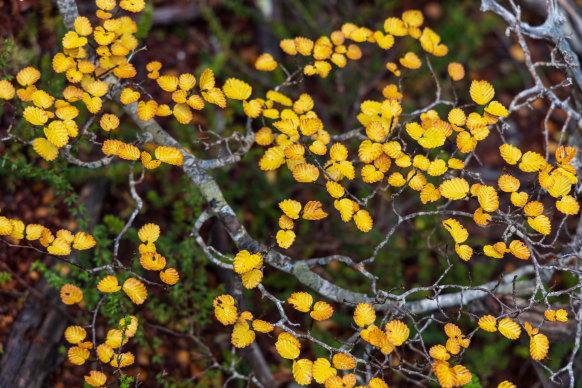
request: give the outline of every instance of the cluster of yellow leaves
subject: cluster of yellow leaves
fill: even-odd
[[[41,245],[46,248],[49,254],[57,256],[65,256],[70,254],[72,249],[81,250],[89,249],[95,246],[96,242],[92,235],[82,232],[72,233],[68,230],[64,229],[60,229],[54,234],[47,228],[39,224],[31,224],[25,225],[21,220],[8,218],[4,216],[0,216],[0,236],[8,236],[16,242],[22,239],[29,241],[34,241],[38,240]]]
[[[468,261],[471,257],[473,253],[473,249],[469,246],[461,243],[466,241],[469,235],[468,231],[455,219],[447,219],[442,222],[443,226],[449,231],[455,242],[455,250],[461,259]],[[492,245],[484,245],[484,254],[490,257],[497,258],[503,258],[505,253],[510,252],[519,259],[527,260],[530,256],[530,252],[527,246],[520,240],[512,240],[508,247],[504,242],[499,242]]]
[[[263,265],[263,260],[261,252],[253,253],[246,250],[243,250],[238,252],[233,261],[233,268],[235,272],[241,275],[242,282],[245,288],[252,289],[259,285],[263,277],[263,273],[261,269]]]
[[[480,328],[486,331],[491,332],[499,331],[504,336],[512,340],[518,339],[522,331],[518,323],[509,318],[505,317],[498,322],[492,315],[485,315],[479,319],[478,323]],[[530,355],[535,360],[540,360],[546,357],[549,350],[549,342],[547,337],[536,328],[532,328],[528,322],[525,322],[524,325],[530,338]],[[561,318],[567,320],[566,314],[564,315],[561,314]],[[551,313],[547,314],[552,317]]]
[[[309,294],[305,292],[295,292],[288,298],[287,302],[292,305],[294,309],[305,313],[310,312],[310,316],[315,320],[319,321],[329,319],[332,315],[334,310],[331,305],[323,301],[319,301],[313,304],[313,297]]]
[[[146,101],[141,99],[138,104],[138,116],[145,121],[152,119],[156,116],[166,116],[173,115],[180,124],[189,124],[194,119],[193,110],[202,110],[205,105],[204,101],[226,109],[226,98],[243,101],[244,107],[251,103],[248,100],[252,92],[251,86],[243,81],[235,78],[228,78],[222,88],[216,87],[215,75],[211,69],[205,69],[200,75],[197,92],[195,88],[198,82],[193,74],[185,73],[178,75],[167,74],[160,76],[159,72],[162,66],[160,62],[154,61],[147,64],[148,77],[155,80],[162,90],[171,94],[174,105],[160,104],[153,100]],[[140,94],[128,88],[122,93],[121,102],[127,104],[136,102],[140,98]]]
[[[472,376],[468,369],[461,365],[451,366],[448,361],[452,355],[456,355],[460,353],[461,347],[466,348],[470,345],[470,340],[465,337],[458,326],[451,323],[447,323],[444,329],[448,338],[445,345],[436,345],[430,348],[429,353],[435,360],[433,363],[433,370],[439,382],[442,387],[450,387],[463,386],[467,384],[472,380]]]
[[[286,249],[292,245],[296,237],[295,233],[292,229],[294,228],[294,220],[301,218],[308,220],[321,220],[329,215],[322,210],[322,204],[318,201],[309,201],[303,207],[299,201],[288,199],[279,203],[280,208],[284,214],[279,219],[279,224],[280,230],[277,232],[276,237],[277,242],[280,247]]]
[[[398,320],[393,320],[387,323],[384,330],[382,330],[374,324],[376,317],[375,311],[371,305],[366,303],[359,303],[354,311],[353,317],[357,326],[363,328],[360,332],[361,338],[372,345],[380,349],[383,354],[389,354],[394,350],[396,346],[400,346],[409,338],[410,331],[406,324]]]
[[[106,155],[115,155],[126,160],[137,160],[141,158],[142,163],[146,169],[156,169],[162,162],[178,166],[183,164],[183,153],[178,149],[173,147],[161,146],[157,146],[154,151],[155,159],[153,159],[151,154],[144,150],[140,152],[139,148],[131,144],[125,143],[119,140],[113,139],[104,140],[102,147],[102,152]]]
[[[566,215],[575,215],[579,213],[580,206],[574,197],[570,193],[573,185],[578,182],[576,169],[571,163],[577,152],[577,148],[561,146],[555,151],[556,165],[549,163],[538,153],[531,151],[524,153],[518,148],[509,144],[503,144],[500,148],[500,153],[503,159],[510,165],[517,165],[519,169],[525,172],[537,174],[539,184],[549,194],[556,199],[556,209]],[[528,217],[528,224],[537,232],[546,235],[551,232],[551,223],[549,218],[543,214],[543,205],[536,201],[528,202],[528,195],[524,192],[517,192],[519,184],[518,185],[501,189],[511,193],[511,203],[517,207],[524,207],[524,212]]]
[[[142,226],[138,232],[138,236],[142,244],[139,245],[139,251],[141,255],[139,261],[143,268],[147,270],[159,271],[159,275],[162,282],[169,285],[173,285],[177,283],[179,279],[179,275],[176,269],[168,267],[166,269],[166,258],[157,252],[155,244],[160,235],[160,229],[157,224],[149,223]],[[144,283],[138,279],[134,278],[129,278],[120,286],[118,278],[113,275],[109,275],[100,280],[97,286],[98,290],[105,293],[116,293],[122,289],[135,305],[144,303],[147,298],[147,289]]]
[[[362,58],[362,50],[358,44],[366,42],[375,44],[382,49],[389,50],[395,43],[396,38],[408,36],[419,41],[421,47],[427,52],[437,56],[447,55],[448,48],[440,42],[441,37],[429,28],[425,27],[421,30],[424,18],[421,12],[417,10],[404,11],[401,18],[392,17],[385,20],[383,30],[373,30],[350,23],[343,24],[339,30],[334,31],[328,36],[322,36],[314,41],[304,37],[297,37],[293,39],[285,39],[280,42],[281,49],[287,54],[293,56],[298,54],[305,57],[309,57],[313,60],[302,68],[305,75],[318,75],[324,78],[328,76],[332,68],[332,63],[341,69],[347,65],[347,59],[356,60]],[[255,66],[258,70],[269,71],[276,69],[278,65],[270,54],[263,54],[257,59]],[[421,60],[412,52],[408,52],[398,60],[403,67],[411,69],[416,69],[421,66]],[[400,71],[393,62],[387,64],[388,68],[399,77]]]
[[[95,348],[96,355],[102,363],[109,364],[116,369],[132,365],[135,360],[135,356],[130,352],[121,353],[120,348],[128,342],[129,338],[135,336],[138,328],[138,318],[134,316],[128,316],[121,319],[119,323],[119,328],[108,330],[105,341]],[[85,329],[79,326],[69,326],[65,332],[65,339],[74,346],[70,347],[68,351],[68,360],[75,365],[83,365],[90,356],[90,350],[94,348],[92,341],[83,341],[87,338],[87,333]],[[100,387],[106,383],[107,375],[102,372],[94,371],[90,371],[88,376],[85,377],[85,381],[92,386]]]
[[[215,317],[224,325],[234,325],[231,337],[231,343],[238,348],[243,348],[249,346],[255,339],[255,332],[266,333],[270,333],[274,328],[272,324],[266,321],[257,319],[253,319],[253,315],[249,311],[244,311],[239,315],[234,298],[231,295],[225,294],[215,298],[213,302]]]
[[[545,318],[550,321],[555,322],[553,321],[567,322],[568,318],[567,317],[568,314],[566,310],[562,309],[558,309],[557,311],[551,309],[547,309],[544,313]]]

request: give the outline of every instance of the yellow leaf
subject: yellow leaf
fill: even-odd
[[[388,386],[384,381],[377,377],[370,379],[369,386],[371,388],[388,388]]]
[[[319,358],[313,363],[313,367],[312,369],[313,373],[313,377],[317,383],[323,384],[328,378],[337,375],[337,370],[331,366],[331,363],[327,359],[323,358]]]
[[[128,296],[132,301],[133,303],[138,304],[142,304],[147,298],[147,290],[144,284],[140,280],[133,278],[129,278],[124,282],[123,286],[123,290]]]
[[[68,359],[72,364],[77,365],[83,365],[88,358],[89,358],[90,354],[89,350],[82,348],[78,346],[74,346],[69,349],[68,354]]]
[[[570,195],[566,195],[561,199],[556,202],[556,208],[562,213],[568,215],[574,215],[579,214],[580,206],[576,200]]]
[[[518,324],[509,318],[505,317],[498,324],[498,329],[501,334],[506,337],[513,340],[517,339],[521,333],[521,329]]]
[[[444,345],[439,344],[439,345],[432,346],[429,351],[430,356],[436,359],[437,360],[448,361],[446,360],[450,359],[450,355]]]
[[[189,124],[193,119],[193,114],[188,104],[184,103],[178,103],[173,107],[172,113],[179,123],[184,124]],[[169,112],[160,112],[160,108],[163,106],[159,106],[155,113],[158,115],[162,115],[161,113],[165,114]]]
[[[98,284],[97,287],[99,291],[107,293],[113,293],[118,291],[122,288],[119,284],[118,280],[115,276],[109,275],[101,280]]]
[[[85,329],[79,326],[69,326],[65,331],[64,335],[66,340],[70,343],[73,344],[77,344],[84,340],[85,339],[87,334]]]
[[[103,373],[98,371],[93,370],[91,371],[90,371],[88,376],[84,376],[84,379],[86,383],[94,387],[101,387],[105,385],[107,380],[107,376]]]
[[[472,381],[472,376],[468,369],[465,367],[461,365],[457,365],[452,368],[455,375],[455,379],[457,387],[458,386],[463,386],[467,384]]]
[[[567,311],[563,309],[560,309],[556,311],[556,320],[559,321],[563,322],[567,322],[568,318],[567,315],[568,315]]]
[[[535,230],[540,233],[544,235],[546,235],[550,234],[551,230],[551,225],[550,221],[548,217],[544,215],[538,215],[538,216],[531,218],[533,217],[528,217],[527,221],[530,226]]]
[[[258,57],[255,63],[255,68],[260,71],[272,71],[277,68],[278,65],[271,54],[265,53]],[[294,44],[293,47],[294,49]]]
[[[352,369],[356,367],[356,363],[355,359],[351,356],[347,354],[343,353],[336,353],[333,357],[332,359],[333,365],[336,369],[343,370],[347,370]]]
[[[0,99],[9,100],[13,98],[15,94],[15,89],[13,85],[7,80],[0,80]]]
[[[477,197],[480,205],[483,210],[487,212],[493,212],[499,208],[499,199],[496,190],[492,186],[488,186],[482,185],[477,192]]]
[[[226,108],[226,101],[225,96],[222,90],[218,88],[211,88],[202,91],[202,97],[208,102],[212,104],[214,104],[222,108]],[[201,84],[202,86],[202,81]]]
[[[456,243],[460,244],[466,241],[469,235],[467,230],[457,220],[453,219],[447,219],[442,222],[443,226],[447,229],[453,238]]]
[[[499,117],[505,117],[509,114],[507,110],[502,104],[497,101],[491,101],[489,104],[484,110],[491,115]]]
[[[293,243],[296,237],[296,233],[291,230],[279,230],[277,233],[276,237],[277,243],[281,248],[286,249],[290,247]]]
[[[390,17],[385,20],[384,25],[384,29],[386,33],[396,36],[403,36],[407,35],[408,31],[405,24],[401,19],[394,17]]]
[[[293,111],[298,114],[303,114],[313,109],[314,103],[313,99],[312,98],[309,94],[304,93],[300,95],[300,96],[293,104]]]
[[[283,332],[279,334],[279,335],[275,344],[276,349],[280,356],[284,358],[294,360],[299,356],[301,345],[297,339],[291,334],[287,332]]]
[[[332,316],[333,312],[334,311],[332,306],[327,303],[322,301],[317,301],[313,306],[313,311],[311,311],[310,316],[315,320],[320,321],[328,319]]]
[[[453,62],[448,65],[448,73],[452,80],[454,81],[458,81],[463,79],[465,75],[465,71],[463,65],[459,63]]]
[[[356,308],[354,312],[354,320],[357,326],[362,327],[367,326],[371,324],[375,321],[376,317],[375,311],[371,305],[366,303],[359,303]]]
[[[231,342],[235,347],[240,348],[244,348],[250,345],[254,341],[255,337],[255,333],[250,328],[248,322],[244,321],[238,321],[234,326],[231,337]]]
[[[64,304],[70,305],[81,302],[83,299],[83,292],[78,287],[71,284],[66,284],[61,287],[60,294],[61,299]]]
[[[138,236],[141,241],[145,243],[150,242],[156,242],[160,235],[160,228],[157,224],[149,223],[144,225],[140,228],[138,232]]]
[[[541,360],[546,357],[549,350],[549,342],[547,336],[541,333],[530,336],[530,354],[533,360]]]
[[[171,285],[173,285],[177,283],[179,279],[179,274],[177,270],[173,268],[166,268],[165,270],[161,271],[160,272],[160,280],[166,284]]]
[[[155,157],[163,162],[174,165],[179,166],[183,164],[183,153],[178,149],[173,147],[161,146],[157,146],[154,152]]]
[[[523,260],[527,260],[530,256],[530,252],[526,245],[521,241],[519,240],[514,240],[510,243],[509,248],[512,254],[518,258]]]
[[[478,322],[479,327],[484,330],[489,332],[493,332],[497,331],[497,323],[495,318],[491,315],[485,315],[480,318]]]
[[[462,260],[467,261],[471,258],[473,254],[473,250],[470,246],[466,245],[463,245],[455,244],[455,250],[456,252]]]
[[[263,320],[255,319],[252,323],[253,329],[258,332],[264,333],[268,333],[272,331],[274,328],[272,324],[268,322]]]
[[[257,287],[260,283],[261,282],[263,277],[263,273],[261,270],[257,269],[253,269],[249,271],[242,274],[241,279],[242,282],[244,287],[248,289],[253,289]]]
[[[312,380],[312,371],[313,361],[306,359],[300,359],[293,362],[292,373],[295,380],[299,385],[309,385]]]
[[[96,245],[96,242],[93,236],[84,232],[78,232],[75,236],[73,242],[73,248],[79,250],[84,250],[89,249]]]
[[[528,172],[536,172],[540,170],[546,163],[543,157],[539,154],[535,152],[529,151],[523,155],[518,166],[521,171]]]
[[[302,55],[307,56],[311,55],[311,52],[315,43],[311,40],[303,37],[296,37],[294,40],[295,47],[297,52],[298,52]]]
[[[144,269],[149,270],[159,271],[163,269],[166,265],[166,260],[163,256],[158,253],[144,253],[140,258],[140,263]]]
[[[250,85],[238,79],[234,78],[228,78],[222,88],[226,97],[233,99],[240,100],[245,100],[249,98],[252,92],[252,89]]]
[[[373,221],[371,217],[368,212],[368,211],[361,209],[356,212],[353,216],[355,222],[358,229],[364,232],[367,232],[371,230],[373,225]]]
[[[417,55],[412,52],[407,52],[403,57],[399,59],[400,64],[405,67],[411,69],[418,69],[422,64],[421,60],[419,59]]]
[[[236,273],[242,274],[249,271],[253,269],[258,269],[262,267],[263,261],[261,253],[257,253],[253,254],[246,250],[238,252],[234,259],[233,267]]]
[[[495,92],[491,84],[486,81],[479,81],[473,80],[470,89],[470,94],[473,101],[479,105],[484,105],[488,103],[493,97]]]
[[[319,171],[316,166],[309,163],[302,163],[298,165],[293,169],[293,176],[297,182],[314,182],[318,179],[319,175]]]
[[[214,299],[213,303],[215,315],[218,320],[224,325],[229,325],[235,323],[237,319],[237,308],[235,304],[234,298],[229,295],[225,294],[219,296]]]
[[[144,121],[147,121],[155,117],[157,111],[158,105],[154,100],[151,100],[147,102],[143,101],[140,101],[138,105],[137,112],[140,119]]]
[[[178,77],[169,75],[163,75],[165,76],[160,76],[156,81],[158,85],[159,85],[161,89],[167,92],[174,92],[178,87],[179,81]]]
[[[456,379],[455,374],[453,370],[447,361],[436,360],[433,364],[433,371],[435,374],[441,387],[454,387],[456,384]]]
[[[323,211],[321,202],[317,201],[310,201],[305,204],[302,217],[307,220],[319,220],[325,218],[328,214]]]
[[[203,90],[207,90],[215,87],[215,79],[213,71],[211,69],[207,69],[201,74],[200,79],[200,89]]]
[[[287,302],[291,304],[295,309],[302,312],[309,312],[313,303],[313,297],[309,294],[305,292],[295,292],[288,298]]]
[[[385,327],[386,334],[389,341],[394,345],[399,346],[403,344],[409,336],[410,332],[409,328],[402,321],[394,320],[387,323]]]
[[[455,178],[445,181],[440,185],[439,190],[442,196],[448,199],[452,200],[456,200],[461,199],[466,197],[469,190],[469,185],[467,181],[462,178]]]

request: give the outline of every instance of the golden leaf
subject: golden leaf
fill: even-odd
[[[327,303],[322,301],[317,301],[313,306],[313,311],[311,311],[310,316],[315,320],[320,321],[328,319],[332,316],[333,312],[334,311],[332,306]]]
[[[540,233],[544,235],[546,235],[550,234],[551,230],[551,225],[550,221],[548,217],[544,215],[538,215],[538,216],[531,218],[533,217],[528,217],[527,221],[530,226],[535,230]]]
[[[249,98],[252,92],[252,89],[250,85],[238,79],[234,78],[228,78],[222,88],[226,97],[233,99],[241,100],[245,100]]]
[[[541,333],[530,336],[530,354],[533,360],[540,360],[546,357],[549,350],[549,342],[547,336]]]
[[[495,92],[491,84],[486,81],[479,81],[473,80],[470,89],[470,94],[473,101],[479,105],[484,105],[488,103],[493,97]]]
[[[429,355],[437,360],[446,361],[450,359],[450,355],[447,350],[445,346],[444,346],[440,344],[438,345],[432,346],[429,351]]]
[[[385,327],[386,334],[389,341],[394,345],[399,346],[403,344],[409,336],[410,331],[406,324],[398,320],[394,320],[387,323]]]
[[[305,292],[295,292],[288,298],[287,302],[291,304],[295,309],[302,312],[309,312],[313,303],[313,297],[309,294]]]
[[[452,200],[456,200],[461,199],[466,197],[469,190],[469,185],[467,181],[462,178],[455,178],[445,181],[440,185],[439,190],[442,196],[448,199]]]
[[[226,295],[221,295],[215,298],[213,302],[214,310],[216,318],[224,325],[229,325],[235,323],[237,319],[237,308],[233,297],[229,295],[225,294]]]
[[[248,346],[254,341],[255,337],[255,333],[250,328],[248,322],[244,321],[238,321],[234,326],[231,337],[231,342],[235,347],[239,348],[243,348]]]
[[[371,305],[366,303],[359,303],[356,308],[354,312],[354,320],[357,326],[362,327],[367,326],[371,324],[375,321],[376,317],[375,311]]]
[[[118,291],[122,288],[119,284],[118,280],[115,276],[111,275],[109,275],[101,280],[98,284],[97,287],[99,291],[107,293],[113,293]]]
[[[331,366],[331,363],[327,359],[323,358],[319,358],[313,363],[312,374],[313,372],[313,377],[317,383],[323,384],[327,379],[337,374],[337,370]]]
[[[299,356],[301,345],[297,339],[291,334],[287,332],[283,332],[279,334],[279,335],[275,344],[276,349],[280,356],[284,358],[294,360]]]
[[[271,54],[265,53],[258,57],[255,63],[255,68],[260,71],[272,71],[276,69],[278,65]],[[294,49],[294,44],[293,47]]]
[[[493,332],[497,331],[497,323],[495,318],[491,315],[485,315],[480,318],[478,322],[479,327],[484,330],[489,332]]]
[[[147,290],[144,284],[139,280],[135,278],[129,278],[124,282],[123,286],[123,290],[128,296],[132,301],[133,303],[138,304],[142,304],[147,298]]]
[[[506,337],[513,340],[517,339],[521,333],[521,329],[518,324],[509,318],[505,317],[498,324],[498,329],[501,334]]]
[[[61,287],[60,294],[61,299],[64,304],[70,305],[81,302],[83,299],[83,292],[78,287],[71,284],[66,284]]]
[[[312,373],[313,361],[306,359],[300,359],[298,360],[294,360],[292,368],[292,373],[295,380],[299,385],[309,385],[312,380]]]
[[[261,282],[263,277],[263,273],[261,270],[257,269],[253,269],[249,271],[242,274],[241,279],[243,286],[248,289],[253,289],[257,287],[260,283]]]
[[[336,369],[343,370],[347,370],[352,369],[356,367],[356,362],[354,358],[348,354],[342,353],[336,353],[333,357],[332,359],[333,365]]]

